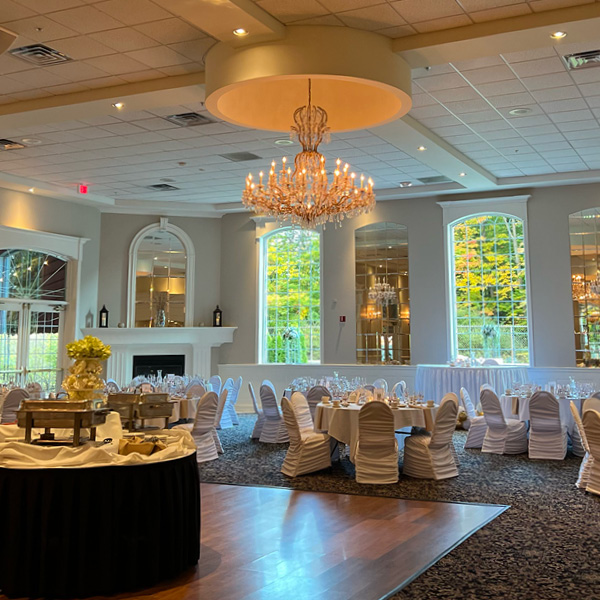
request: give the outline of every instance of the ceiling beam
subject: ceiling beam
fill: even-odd
[[[440,64],[544,47],[553,44],[595,41],[599,41],[600,23],[600,3],[593,3],[481,23],[429,33],[419,34],[395,39],[392,43],[393,50],[401,55],[412,68],[431,66]],[[569,36],[562,41],[552,41],[549,35],[556,30],[566,31]]]

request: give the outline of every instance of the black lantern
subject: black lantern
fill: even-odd
[[[108,328],[108,324],[109,312],[106,308],[104,304],[103,306],[99,313],[99,327],[102,328]]]
[[[218,305],[217,305],[216,309],[213,312],[213,327],[221,327],[222,325],[222,312]]]

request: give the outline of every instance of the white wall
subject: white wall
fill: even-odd
[[[343,228],[327,227],[323,235],[323,364],[354,364],[355,354],[354,230],[371,222],[390,221],[408,226],[409,250],[409,275],[411,318],[411,363],[445,363],[447,359],[447,338],[444,240],[441,208],[437,203],[442,197],[423,198],[380,202],[372,213],[343,223]],[[600,184],[590,184],[530,190],[514,190],[514,195],[532,194],[528,204],[529,248],[531,277],[529,301],[532,307],[532,321],[530,332],[533,337],[534,359],[533,365],[537,367],[575,367],[568,222],[569,213],[600,205]],[[222,271],[221,300],[226,324],[238,326],[235,343],[220,350],[221,365],[255,363],[257,359],[256,325],[258,288],[258,256],[254,222],[245,214],[226,215],[222,220]],[[445,197],[444,200],[490,197],[490,209],[495,208],[491,194]],[[339,315],[346,315],[346,324],[339,323]]]
[[[100,237],[101,215],[97,209],[51,198],[4,189],[0,189],[0,225],[17,228],[89,238],[83,249],[83,257],[81,263],[81,279],[79,301],[80,328],[85,325],[85,315],[89,312],[95,315],[97,311],[98,281],[98,268],[100,248]],[[0,247],[2,247],[2,240],[0,235]]]

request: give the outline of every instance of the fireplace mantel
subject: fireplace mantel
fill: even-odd
[[[233,341],[234,332],[238,327],[184,327],[180,328],[82,328],[83,335],[92,335],[111,346],[112,352],[106,367],[106,378],[115,380],[121,385],[127,385],[132,378],[133,355],[142,355],[184,354],[186,358],[186,373],[197,374],[207,378],[211,376],[211,349]]]

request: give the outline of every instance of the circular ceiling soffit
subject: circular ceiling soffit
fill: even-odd
[[[410,110],[412,103],[410,95],[410,69],[406,62],[392,51],[390,39],[375,33],[342,27],[310,26],[289,26],[286,31],[286,37],[280,40],[239,47],[222,42],[212,47],[206,58],[206,107],[215,116],[236,125],[262,130],[289,131],[294,111],[308,102],[308,78],[312,78],[312,103],[326,109],[329,118],[328,123],[332,131],[347,131],[374,127],[400,118]]]

